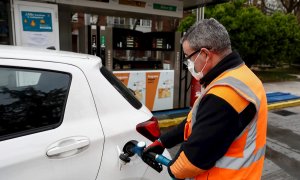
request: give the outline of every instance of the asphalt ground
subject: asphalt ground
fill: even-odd
[[[300,180],[300,99],[297,100],[285,101],[274,103],[268,105],[269,112],[268,113],[268,120],[267,143],[266,158],[263,173],[262,180]],[[265,92],[285,92],[300,96],[300,81],[290,81],[292,82],[269,83],[264,83]],[[174,126],[182,121],[186,116],[188,112],[188,108],[184,110],[173,114],[161,114],[158,116],[159,122],[162,132],[168,131]],[[173,157],[178,150],[180,145],[168,150]]]

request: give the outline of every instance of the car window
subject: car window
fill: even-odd
[[[51,129],[58,127],[61,123],[63,117],[63,113],[71,80],[71,75],[60,72],[48,71],[33,69],[26,69],[6,67],[0,67],[0,140],[3,140],[29,134]]]
[[[103,75],[113,86],[132,106],[137,109],[140,109],[142,106],[142,104],[134,95],[117,77],[103,66],[102,66],[100,70]]]

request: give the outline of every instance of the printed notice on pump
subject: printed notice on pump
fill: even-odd
[[[51,13],[43,12],[37,12],[23,11],[21,12],[22,16],[23,31],[27,31],[42,32],[51,32],[53,31],[52,24],[52,18]]]
[[[33,47],[40,48],[44,49],[52,46],[58,50],[60,49],[58,21],[58,5],[56,4],[41,3],[19,0],[14,0],[14,8],[13,8],[15,20],[15,27],[20,27],[16,29],[16,45],[21,46]]]

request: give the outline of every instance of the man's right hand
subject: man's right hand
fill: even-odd
[[[165,148],[159,139],[157,140],[156,140],[151,144],[144,149],[144,153],[152,152],[158,154],[162,154]]]

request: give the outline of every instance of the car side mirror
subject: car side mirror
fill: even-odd
[[[138,132],[145,137],[153,142],[159,138],[161,134],[157,118],[153,117],[151,119],[141,123],[137,124],[136,127],[137,132]]]

